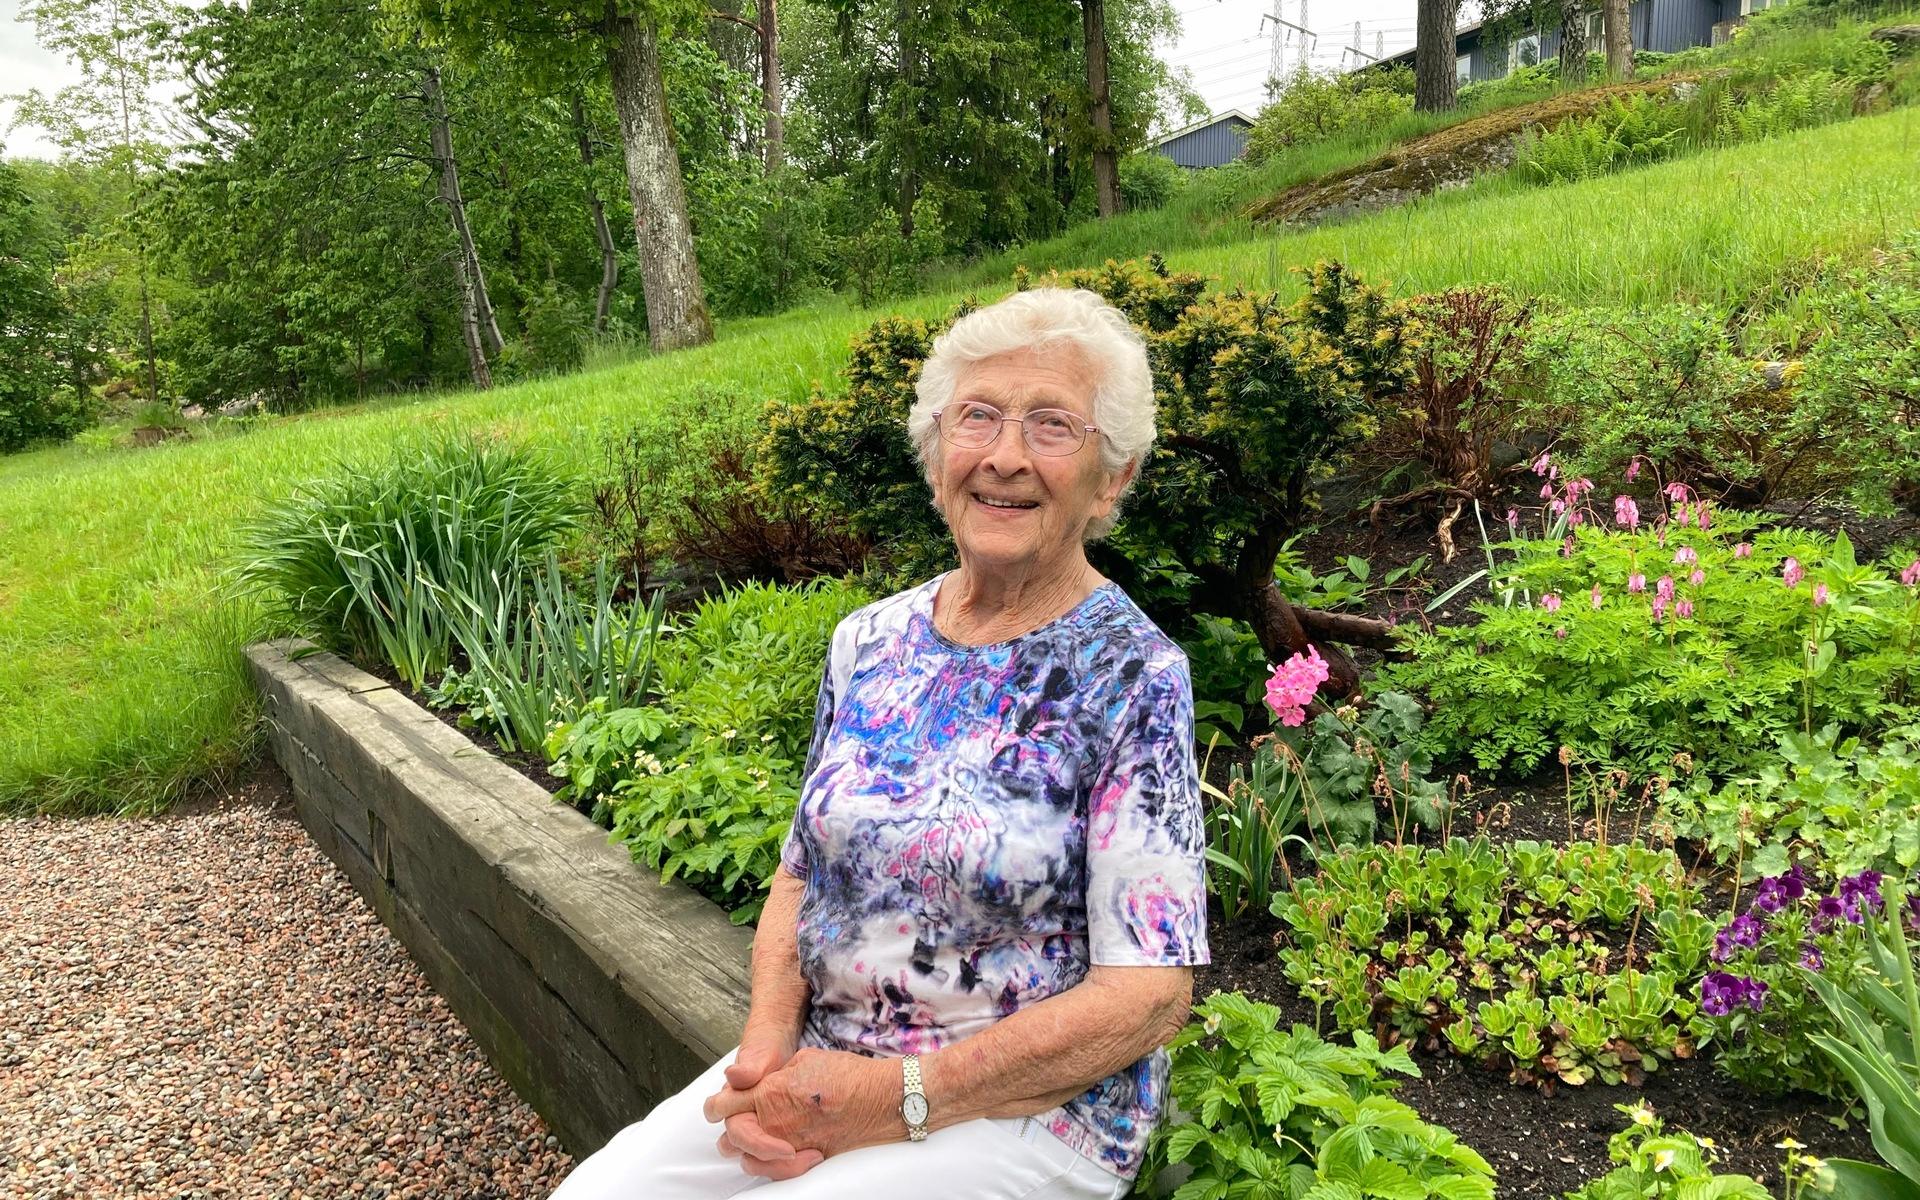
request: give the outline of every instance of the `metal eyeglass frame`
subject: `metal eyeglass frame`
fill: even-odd
[[[1087,434],[1105,434],[1098,426],[1082,421],[1077,414],[1065,409],[1047,407],[1031,410],[1024,416],[1009,416],[995,406],[983,401],[967,401],[962,404],[992,411],[999,419],[994,434],[979,445],[970,445],[954,440],[939,420],[948,406],[933,410],[931,417],[940,436],[950,444],[969,449],[983,449],[994,444],[1004,431],[1005,424],[1010,421],[1022,424],[1022,438],[1030,451],[1044,457],[1065,457],[1076,453],[1085,446]],[[1025,421],[1036,413],[1060,413],[1072,419],[1084,431],[1080,439],[1071,449],[1055,453],[1045,451],[1036,446],[1027,431]]]

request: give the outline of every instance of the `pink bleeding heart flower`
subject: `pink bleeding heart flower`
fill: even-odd
[[[1693,586],[1698,587],[1704,583],[1705,575],[1702,569],[1697,568],[1689,575],[1689,581]]]
[[[1577,501],[1591,491],[1594,485],[1591,480],[1585,477],[1581,477],[1568,481],[1567,490],[1570,498]]]
[[[1631,482],[1637,478],[1641,470],[1642,463],[1639,457],[1635,456],[1630,462],[1625,474],[1626,481]]]
[[[1539,495],[1542,500],[1549,499],[1554,495],[1554,489],[1552,483],[1542,483]]]
[[[1782,576],[1785,586],[1789,588],[1796,588],[1798,584],[1804,577],[1804,570],[1796,557],[1790,556],[1784,560]]]
[[[1592,589],[1590,596],[1590,603],[1592,608],[1596,610],[1600,609],[1603,604],[1603,597],[1601,588],[1597,583]]]
[[[1637,529],[1639,522],[1639,512],[1636,502],[1628,495],[1617,495],[1614,504],[1614,511],[1616,524],[1632,529]]]
[[[1812,601],[1815,607],[1825,606],[1829,602],[1830,596],[1827,585],[1823,583],[1817,583],[1813,588]]]
[[[1532,472],[1538,476],[1546,476],[1551,468],[1550,454],[1544,452],[1532,463]]]
[[[1902,584],[1909,587],[1920,585],[1920,558],[1916,560],[1903,570],[1899,577]]]
[[[1696,550],[1689,546],[1682,546],[1675,552],[1674,563],[1683,565],[1697,562],[1698,558]]]
[[[1506,515],[1506,522],[1509,527],[1510,531],[1517,532],[1517,528],[1519,523],[1519,514],[1517,508],[1510,507]]]
[[[1674,611],[1677,617],[1683,619],[1692,618],[1694,611],[1694,607],[1689,599],[1682,598],[1677,601]]]
[[[1563,625],[1555,628],[1554,636],[1559,640],[1565,640],[1569,634],[1567,630]]]
[[[1557,593],[1546,593],[1541,600],[1541,606],[1550,613],[1559,611],[1562,605],[1562,597]]]
[[[1562,545],[1561,552],[1562,557],[1569,558],[1573,556],[1575,548],[1575,539],[1571,534],[1564,538]]]
[[[1671,575],[1663,575],[1656,584],[1656,594],[1662,600],[1671,602],[1675,594],[1675,581]]]
[[[1556,515],[1566,510],[1566,500],[1556,497],[1551,500],[1550,507],[1550,511]]]
[[[1628,582],[1628,591],[1632,594],[1643,594],[1646,589],[1646,579],[1644,573],[1635,573],[1630,575]]]
[[[1579,527],[1584,523],[1585,515],[1581,510],[1576,509],[1569,514],[1569,525],[1573,527]]]
[[[1734,548],[1734,554],[1736,558],[1743,559],[1750,558],[1753,552],[1753,545],[1749,542],[1740,542]]]
[[[1283,726],[1296,727],[1304,725],[1307,705],[1311,703],[1318,689],[1330,676],[1330,667],[1310,643],[1304,653],[1297,653],[1275,668],[1267,683],[1265,700]]]
[[[1703,501],[1696,507],[1696,524],[1699,529],[1706,530],[1711,527],[1711,516],[1708,505]]]
[[[1689,498],[1690,490],[1684,483],[1677,481],[1667,484],[1663,491],[1667,498],[1676,503],[1683,503]]]
[[[1664,599],[1657,597],[1652,601],[1651,610],[1653,618],[1656,622],[1664,619],[1666,615],[1667,603]]]

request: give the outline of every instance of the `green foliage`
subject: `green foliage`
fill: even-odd
[[[1482,769],[1529,772],[1559,746],[1570,746],[1582,761],[1619,764],[1637,777],[1671,774],[1675,755],[1688,753],[1695,767],[1717,777],[1741,770],[1758,747],[1774,744],[1786,733],[1837,723],[1850,730],[1876,730],[1905,719],[1910,653],[1920,616],[1910,594],[1881,568],[1857,562],[1848,540],[1786,531],[1747,534],[1752,519],[1715,509],[1710,532],[1676,521],[1661,532],[1604,531],[1598,514],[1570,533],[1571,552],[1556,538],[1519,538],[1493,547],[1514,554],[1490,579],[1491,598],[1473,602],[1477,622],[1406,635],[1411,659],[1383,671],[1385,684],[1424,695],[1431,709],[1422,742],[1438,757],[1470,756]],[[1803,565],[1809,577],[1791,591],[1782,586],[1783,563],[1791,557]],[[1815,586],[1829,588],[1830,603],[1812,603]],[[1653,610],[1663,585],[1673,587],[1673,599]],[[1638,575],[1644,595],[1631,590]]]
[[[515,568],[477,587],[457,581],[446,586],[439,596],[467,667],[444,678],[433,696],[439,703],[464,703],[472,719],[485,722],[508,750],[538,752],[557,723],[593,708],[617,708],[641,702],[649,691],[653,652],[661,619],[663,596],[636,612],[623,611],[613,597],[624,582],[609,571],[604,561],[594,567],[591,598],[575,594],[550,551],[543,568],[528,572]]]
[[[521,371],[531,373],[557,373],[577,369],[583,361],[591,327],[590,314],[577,297],[562,292],[555,281],[549,280],[527,298],[521,313],[523,327],[514,363]]]
[[[91,422],[91,396],[75,391],[61,360],[71,358],[72,322],[55,276],[58,260],[58,240],[12,165],[0,161],[0,245],[7,249],[0,257],[0,453],[17,450],[37,441],[68,438]]]
[[[1266,658],[1257,635],[1245,622],[1203,614],[1194,617],[1194,634],[1178,639],[1188,658],[1194,696],[1196,741],[1203,746],[1218,740],[1220,745],[1236,745],[1236,737],[1246,735],[1249,717],[1257,717],[1263,694],[1263,683],[1267,670]]]
[[[1640,163],[1654,162],[1685,150],[1686,112],[1683,106],[1645,93],[1612,99],[1606,108],[1593,116],[1573,119],[1547,131],[1528,131],[1516,148],[1516,167],[1538,182],[1551,183],[1579,180]]]
[[[1417,700],[1401,692],[1376,691],[1360,706],[1346,705],[1316,715],[1309,726],[1275,733],[1292,747],[1297,768],[1305,774],[1305,817],[1312,843],[1322,855],[1336,848],[1373,842],[1384,808],[1396,842],[1414,825],[1431,830],[1444,829],[1452,805],[1445,784],[1430,778],[1432,759],[1418,744],[1425,717]]]
[[[1249,909],[1267,910],[1273,900],[1273,874],[1287,843],[1299,840],[1295,834],[1308,817],[1298,762],[1273,751],[1270,746],[1261,746],[1245,769],[1235,764],[1225,794],[1203,781],[1202,790],[1217,803],[1208,815],[1209,841],[1206,856],[1212,868],[1210,889],[1219,900],[1224,915],[1231,921]]]
[[[1296,148],[1350,135],[1365,136],[1388,126],[1397,118],[1413,110],[1413,71],[1399,66],[1387,69],[1334,75],[1307,74],[1291,77],[1281,83],[1270,102],[1260,112],[1248,135],[1246,156],[1255,165]]]
[[[1169,1094],[1190,1120],[1166,1123],[1156,1131],[1136,1190],[1145,1195],[1167,1164],[1190,1163],[1192,1175],[1172,1194],[1178,1200],[1212,1200],[1229,1195],[1271,1200],[1311,1197],[1385,1198],[1412,1195],[1488,1200],[1494,1196],[1494,1169],[1476,1152],[1390,1095],[1397,1084],[1385,1076],[1420,1074],[1402,1047],[1383,1050],[1369,1033],[1355,1033],[1351,1048],[1327,1042],[1303,1025],[1279,1032],[1280,1010],[1237,994],[1216,992],[1193,1009],[1197,1018],[1170,1042]]]
[[[1920,725],[1889,730],[1877,745],[1863,745],[1858,737],[1840,738],[1838,726],[1830,724],[1812,734],[1795,731],[1780,738],[1778,754],[1719,786],[1705,777],[1668,791],[1663,800],[1664,817],[1680,836],[1703,846],[1722,865],[1742,865],[1747,878],[1783,873],[1794,861],[1838,875],[1873,869],[1910,873],[1920,866]]]
[[[704,602],[687,621],[669,626],[655,649],[653,682],[659,697],[645,707],[594,706],[553,729],[544,746],[554,774],[568,781],[560,796],[607,822],[636,859],[670,878],[680,876],[733,911],[735,922],[753,921],[760,910],[795,809],[815,715],[815,701],[833,627],[872,597],[855,585],[824,581],[794,589],[751,584]]]
[[[1842,1160],[1829,1164],[1860,1190],[1836,1189],[1835,1194],[1909,1197],[1920,1193],[1920,986],[1916,986],[1914,957],[1904,928],[1909,914],[1903,885],[1892,885],[1880,916],[1869,915],[1868,946],[1874,970],[1843,986],[1817,973],[1807,979],[1840,1028],[1838,1033],[1815,1036],[1814,1042],[1844,1073],[1868,1111],[1874,1148],[1905,1188],[1868,1165]]]
[[[1827,431],[1823,448],[1831,461],[1848,469],[1829,473],[1836,486],[1844,486],[1855,503],[1870,511],[1886,511],[1895,500],[1920,511],[1920,240],[1910,236],[1872,268],[1850,270],[1831,286],[1813,289],[1805,318],[1823,332],[1806,356],[1796,393],[1800,421]]]
[[[1809,884],[1819,877],[1813,870],[1797,869],[1760,879],[1757,886],[1735,895],[1736,906],[1746,900],[1745,911],[1731,917],[1716,935],[1712,955],[1716,971],[1702,982],[1702,1007],[1692,1026],[1702,1046],[1714,1048],[1717,1068],[1745,1086],[1770,1094],[1793,1088],[1836,1098],[1846,1093],[1845,1075],[1818,1049],[1818,1040],[1842,1030],[1808,984],[1810,968],[1833,986],[1851,987],[1872,965],[1859,924],[1865,897],[1862,876],[1843,877],[1835,895],[1823,896]],[[1752,980],[1761,991],[1757,1001],[1710,1006],[1705,1003],[1708,987],[1753,987]]]
[[[1170,202],[1184,187],[1188,180],[1188,171],[1174,163],[1169,157],[1154,151],[1144,151],[1124,156],[1118,164],[1119,180],[1123,208],[1127,211],[1142,212],[1158,209]]]
[[[241,586],[262,595],[289,625],[324,646],[363,659],[384,658],[411,687],[427,687],[446,669],[455,636],[447,596],[464,595],[483,607],[508,594],[519,571],[575,528],[580,512],[566,475],[545,456],[519,447],[449,439],[413,446],[370,468],[344,464],[270,507],[244,532]]]
[[[1379,1022],[1408,1042],[1506,1066],[1515,1082],[1637,1082],[1663,1060],[1692,1052],[1688,1029],[1696,1005],[1678,992],[1704,965],[1711,923],[1698,913],[1698,897],[1671,851],[1579,842],[1563,847],[1523,841],[1500,845],[1452,836],[1442,848],[1384,845],[1321,857],[1318,877],[1297,879],[1290,894],[1276,897],[1272,909],[1292,930],[1291,944],[1279,953],[1288,978],[1318,1005],[1331,1004],[1335,1025],[1346,1030],[1372,1029]],[[1608,944],[1624,934],[1625,953]]]
[[[1748,1176],[1717,1174],[1712,1168],[1716,1155],[1710,1144],[1684,1131],[1669,1131],[1643,1100],[1637,1105],[1616,1104],[1615,1108],[1630,1118],[1630,1124],[1609,1139],[1608,1151],[1615,1168],[1605,1176],[1567,1194],[1564,1200],[1642,1200],[1656,1196],[1670,1200],[1770,1200],[1772,1192]]]

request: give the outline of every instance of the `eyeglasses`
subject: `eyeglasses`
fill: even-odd
[[[1024,440],[1029,449],[1040,456],[1061,456],[1073,454],[1085,444],[1086,434],[1102,432],[1071,411],[1049,408],[1031,410],[1022,417],[1007,416],[994,406],[983,402],[963,402],[937,410],[932,414],[942,438],[951,444],[965,448],[983,448],[996,441],[1007,421],[1021,423]]]

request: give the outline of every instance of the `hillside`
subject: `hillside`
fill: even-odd
[[[239,530],[260,505],[340,463],[363,461],[416,434],[454,428],[535,441],[582,469],[593,461],[600,432],[655,420],[665,400],[703,388],[748,407],[797,396],[842,365],[847,339],[877,314],[838,306],[731,324],[710,347],[477,394],[463,393],[279,419],[242,434],[137,450],[54,449],[0,460],[0,806],[16,809],[138,809],[163,803],[190,778],[235,762],[252,745],[255,708],[241,677],[237,647],[272,631],[225,583]],[[1920,223],[1920,115],[1902,110],[1559,188],[1486,196],[1467,188],[1337,225],[1177,246],[1166,255],[1172,267],[1207,272],[1229,285],[1291,289],[1288,267],[1334,257],[1405,292],[1481,279],[1577,303],[1632,304],[1683,299],[1741,301],[1775,286],[1814,256],[1856,254]],[[923,317],[943,312],[967,289],[989,295],[1001,285],[985,279],[916,296],[887,309]],[[1102,244],[1036,248],[1037,268],[1095,263],[1121,249]],[[1141,255],[1164,246],[1144,237],[1123,251]]]

